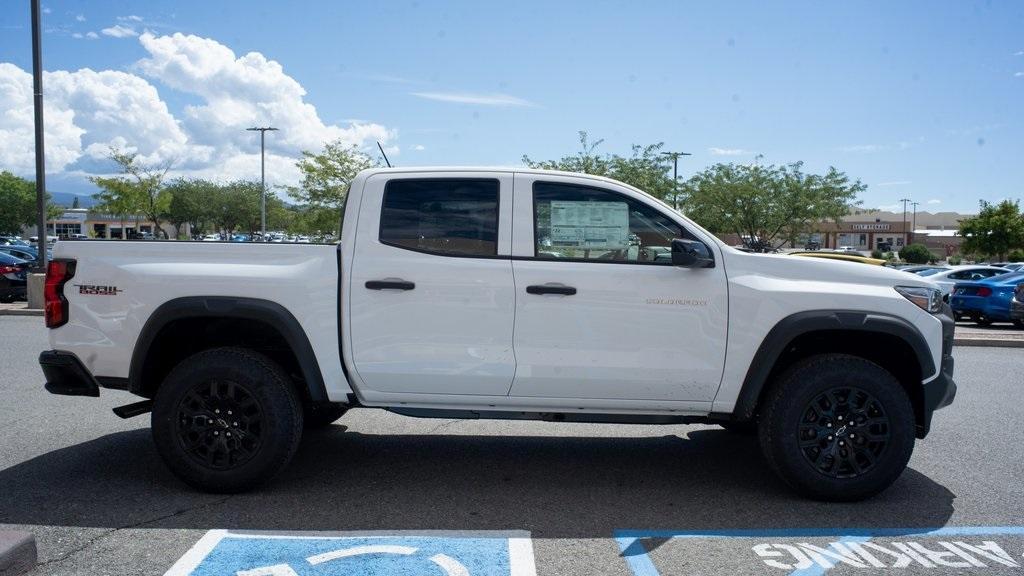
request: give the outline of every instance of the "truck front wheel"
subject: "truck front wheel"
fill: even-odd
[[[834,501],[853,501],[870,497],[891,485],[904,470],[912,453],[915,435],[915,418],[909,398],[895,377],[880,366],[862,358],[838,354],[825,354],[801,361],[784,372],[768,393],[759,418],[759,437],[763,453],[769,464],[785,482],[804,495],[816,499]]]
[[[303,409],[301,401],[282,368],[264,355],[243,348],[219,348],[200,352],[184,360],[174,368],[157,390],[152,411],[152,432],[158,452],[171,471],[187,484],[205,491],[227,493],[244,491],[268,479],[286,466],[298,448],[303,426]]]

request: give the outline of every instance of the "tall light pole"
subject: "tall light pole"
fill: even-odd
[[[47,252],[46,209],[43,103],[41,46],[41,13],[40,0],[32,0],[31,5],[34,111],[35,143],[35,167],[36,203],[37,213],[36,217],[37,229],[37,263],[38,271],[43,272],[47,269]]]
[[[678,160],[680,156],[687,156],[692,155],[691,153],[681,152],[662,152],[662,154],[671,157],[673,161],[673,208],[678,210],[678,188],[677,190],[678,182]]]
[[[910,202],[913,207],[913,213],[911,230],[910,243],[912,243],[916,232],[916,208],[921,203],[917,202]]]
[[[265,174],[265,133],[268,131],[276,131],[279,129],[272,127],[252,127],[245,130],[250,131],[259,131],[261,135],[261,239],[266,242],[266,197]]]
[[[906,198],[898,200],[903,203],[903,222],[902,231],[904,235],[905,243],[905,248],[909,243],[909,236],[907,233],[906,225],[907,221],[906,217],[907,213],[907,204],[912,201]]]

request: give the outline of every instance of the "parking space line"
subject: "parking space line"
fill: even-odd
[[[963,526],[959,527],[914,528],[819,528],[763,529],[697,530],[638,530],[634,529],[616,530],[613,535],[623,557],[634,576],[661,576],[641,540],[649,538],[673,539],[728,538],[834,538],[841,543],[864,543],[874,538],[895,537],[905,537],[994,536],[1024,536],[1024,526]],[[821,576],[829,570],[816,564],[809,567],[793,571],[788,576]]]

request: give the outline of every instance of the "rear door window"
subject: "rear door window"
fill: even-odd
[[[396,179],[387,183],[384,194],[379,238],[382,243],[401,248],[445,256],[497,256],[498,229],[499,181],[492,179]]]

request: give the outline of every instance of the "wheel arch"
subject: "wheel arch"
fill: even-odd
[[[756,416],[765,391],[773,378],[795,362],[813,355],[828,353],[846,353],[873,361],[894,374],[908,394],[913,405],[919,438],[928,432],[929,417],[926,409],[922,379],[936,372],[936,368],[928,343],[919,330],[906,320],[893,315],[855,311],[819,310],[796,313],[783,319],[776,324],[761,343],[747,372],[731,418],[737,421],[749,421]]]
[[[323,376],[307,335],[299,322],[283,305],[264,299],[217,296],[193,296],[174,299],[159,306],[148,318],[136,341],[129,369],[128,390],[140,396],[152,397],[169,370],[184,358],[205,349],[222,346],[244,346],[266,353],[301,380],[299,388],[304,399],[314,402],[328,402]]]

